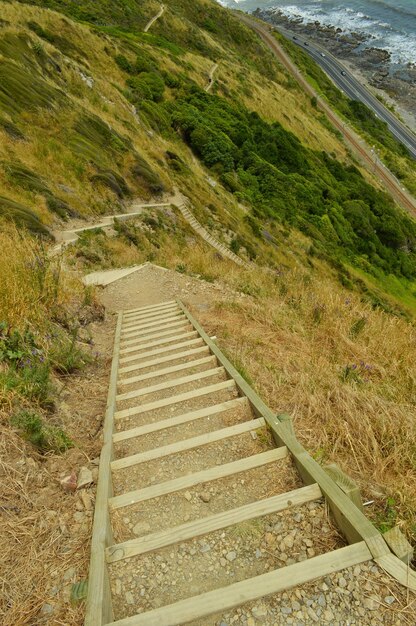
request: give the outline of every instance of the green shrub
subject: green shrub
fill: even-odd
[[[133,102],[139,102],[143,100],[151,100],[155,102],[160,102],[163,98],[165,88],[165,84],[162,77],[157,72],[147,72],[143,71],[139,76],[135,76],[130,78],[126,81],[131,91]]]
[[[131,74],[135,71],[130,61],[123,55],[118,55],[114,58],[117,64],[120,68],[121,69],[127,73]]]
[[[52,451],[57,453],[65,451],[73,446],[73,443],[61,428],[46,424],[39,414],[32,411],[24,410],[13,415],[11,419],[11,424],[21,433],[24,438],[35,446],[42,452]]]

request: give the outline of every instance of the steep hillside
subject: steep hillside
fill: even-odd
[[[6,192],[1,194],[1,212],[42,232],[55,221],[121,210],[131,198],[145,199],[177,187],[186,194],[204,223],[215,215],[220,224],[233,230],[239,243],[260,262],[272,265],[287,259],[285,240],[289,231],[308,237],[296,252],[303,256],[307,240],[309,254],[327,259],[348,286],[362,288],[389,292],[393,308],[397,301],[411,312],[415,306],[412,294],[416,265],[416,227],[385,194],[371,186],[352,162],[334,130],[250,30],[214,2],[171,2],[147,34],[142,32],[143,26],[159,7],[153,2],[134,4],[101,4],[97,12],[88,3],[34,2],[66,12],[84,25],[32,5],[4,4],[0,45],[2,57],[1,126],[3,135],[0,177]],[[206,92],[213,63],[218,65],[210,93]],[[269,238],[281,244],[277,256]],[[243,214],[241,203],[249,210]]]
[[[359,481],[374,506],[367,511],[382,530],[399,523],[410,538],[415,539],[415,401],[416,223],[388,198],[370,172],[362,171],[328,120],[253,33],[213,0],[164,0],[165,12],[143,33],[145,27],[161,8],[157,1],[34,0],[29,3],[0,1],[0,381],[1,473],[8,485],[3,506],[8,568],[0,612],[6,624],[47,623],[51,583],[50,570],[62,579],[71,559],[79,559],[80,571],[85,573],[89,522],[77,523],[87,506],[61,492],[62,474],[95,458],[106,399],[100,382],[106,383],[112,320],[104,322],[98,293],[78,280],[87,271],[152,261],[171,270],[169,290],[191,300],[190,289],[209,293],[209,305],[198,314],[241,371],[276,410],[292,413],[300,439],[319,461],[336,461]],[[105,215],[127,213],[140,203],[169,204],[180,192],[195,216],[211,234],[252,266],[242,268],[231,263],[199,238],[174,205],[148,209],[131,221],[116,221],[112,230],[88,229],[59,255],[52,256],[52,232],[101,223]],[[82,609],[65,598],[56,616],[63,623],[82,624]],[[28,596],[20,583],[29,556],[40,555],[29,575],[33,592]],[[18,567],[9,555],[14,549]]]

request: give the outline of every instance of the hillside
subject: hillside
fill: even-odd
[[[114,319],[103,311],[112,308],[111,293],[84,287],[79,278],[89,271],[128,266],[148,261],[169,269],[169,290],[192,304],[196,292],[209,303],[197,313],[237,367],[275,411],[293,414],[298,438],[319,462],[336,461],[361,484],[365,498],[375,502],[366,512],[382,530],[398,524],[415,541],[415,405],[416,221],[398,207],[369,172],[360,168],[333,126],[251,30],[213,0],[166,0],[164,12],[144,34],[143,30],[161,8],[157,1],[34,0],[30,2],[0,2],[0,271],[0,406],[3,476],[11,481],[1,504],[9,550],[16,550],[16,565],[10,560],[0,611],[5,624],[51,623],[42,611],[51,588],[48,567],[61,580],[76,553],[80,578],[85,572],[91,519],[72,526],[64,520],[87,508],[61,490],[60,479],[98,456]],[[113,228],[84,230],[78,240],[53,257],[53,233],[101,223],[106,215],[124,214],[145,203],[150,206],[132,221],[116,220]],[[179,193],[204,228],[247,263],[242,268],[223,257],[194,232],[173,201]],[[55,618],[70,624],[82,624],[82,607],[70,605],[66,595]],[[37,553],[43,564],[29,573],[33,591],[27,599],[19,582],[29,555]]]
[[[179,185],[205,223],[216,212],[224,226],[230,225],[259,261],[273,266],[274,252],[263,231],[283,244],[286,231],[306,235],[311,253],[328,260],[351,286],[363,278],[372,291],[374,283],[413,311],[412,286],[416,270],[414,223],[382,192],[371,186],[354,164],[324,114],[319,113],[251,31],[215,3],[205,2],[197,12],[194,4],[174,1],[153,25],[150,34],[138,31],[158,7],[153,3],[143,3],[120,16],[117,9],[106,3],[91,17],[89,4],[42,3],[94,24],[92,29],[40,9],[18,4],[4,4],[2,32],[2,120],[3,136],[1,179],[8,192],[2,196],[2,211],[40,230],[58,220],[121,211],[130,198],[145,199]],[[210,71],[217,62],[219,66],[211,93],[205,93]],[[250,210],[242,221],[241,203]],[[207,184],[208,171],[214,182]]]

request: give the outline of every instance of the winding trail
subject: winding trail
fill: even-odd
[[[205,91],[208,92],[210,91],[213,85],[214,81],[214,75],[218,68],[218,64],[216,62],[213,67],[211,69],[209,73],[209,81],[206,87],[205,86]]]
[[[79,235],[83,232],[100,228],[105,230],[111,228],[114,224],[116,220],[129,220],[141,215],[143,210],[162,207],[176,206],[184,218],[197,234],[222,255],[240,266],[249,269],[254,266],[239,257],[223,244],[213,237],[194,216],[192,212],[185,206],[185,197],[177,190],[174,195],[170,198],[168,202],[159,203],[133,204],[131,208],[136,209],[127,213],[105,216],[99,222],[91,223],[86,226],[63,230],[52,231],[56,241],[56,245],[51,249],[50,256],[54,256],[60,253],[62,248],[69,244],[77,241]]]
[[[149,21],[145,27],[143,32],[147,33],[148,31],[156,20],[160,18],[163,14],[166,8],[165,5],[162,4],[160,9],[158,13]]]
[[[86,226],[65,230],[57,230],[51,232],[57,243],[51,250],[51,256],[58,254],[64,246],[77,241],[79,234],[83,232],[100,228],[104,229],[113,227],[115,220],[127,220],[140,215],[144,209],[148,209],[156,207],[165,207],[170,206],[170,203],[153,203],[143,204],[133,204],[132,208],[136,210],[127,213],[104,216],[101,221],[92,223]]]
[[[392,173],[382,164],[374,160],[374,156],[362,138],[350,128],[346,126],[345,122],[338,116],[310,85],[271,33],[269,27],[261,24],[245,15],[234,13],[240,20],[255,31],[283,65],[295,78],[309,96],[317,98],[319,107],[327,116],[333,125],[343,136],[367,170],[378,176],[382,184],[399,204],[415,217],[416,213],[416,200],[403,188]]]

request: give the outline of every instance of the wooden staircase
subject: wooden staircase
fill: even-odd
[[[296,439],[290,419],[273,414],[231,364],[180,302],[171,301],[120,313],[118,318],[100,465],[93,533],[85,626],[112,624],[119,626],[171,626],[190,623],[209,626],[226,610],[365,562],[375,561],[404,584],[416,589],[414,573],[393,555],[382,537],[348,496],[344,483],[337,481],[314,461]],[[173,570],[183,568],[178,546],[191,545],[203,537],[210,549],[231,529],[238,537],[249,521],[264,529],[266,522],[293,509],[312,515],[308,507],[324,507],[328,505],[345,541],[337,536],[334,546],[312,557],[263,571],[260,560],[236,574],[237,580],[223,584],[224,574],[210,575],[200,569],[191,585],[163,588],[151,584],[153,595],[142,596],[136,581],[144,581],[153,567],[157,573],[165,550],[172,551]]]

